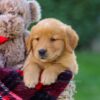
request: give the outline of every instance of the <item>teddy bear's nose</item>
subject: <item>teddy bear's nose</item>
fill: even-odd
[[[43,57],[45,57],[47,50],[45,49],[41,49],[38,51],[40,56]]]

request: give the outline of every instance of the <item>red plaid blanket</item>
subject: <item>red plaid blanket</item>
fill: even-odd
[[[54,84],[47,86],[43,86],[40,90],[34,89],[30,89],[26,87],[25,86],[23,82],[23,78],[21,72],[22,71],[10,69],[7,68],[3,69],[5,68],[0,68],[0,100],[57,100],[57,98],[65,88],[68,84],[72,77],[72,73],[69,71],[64,72],[60,74],[57,80]]]

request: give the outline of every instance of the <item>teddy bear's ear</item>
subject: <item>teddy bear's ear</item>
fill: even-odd
[[[40,20],[41,16],[41,8],[39,4],[36,0],[28,0],[30,10],[31,16],[31,20],[34,22],[36,22]]]
[[[78,43],[79,39],[79,38],[75,30],[74,29],[73,30],[71,26],[67,25],[65,25],[65,29],[67,37],[66,42],[66,48],[71,52],[75,49]]]

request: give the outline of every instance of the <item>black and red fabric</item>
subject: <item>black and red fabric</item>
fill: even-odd
[[[72,78],[72,72],[68,71],[66,71],[60,74],[57,80],[54,84],[47,86],[43,86],[40,84],[39,83],[37,87],[40,87],[38,88],[30,89],[25,86],[23,80],[23,72],[19,70],[15,70],[6,68],[4,69],[5,68],[0,68],[0,75],[1,73],[0,78],[0,100],[57,100],[58,96],[62,93]]]

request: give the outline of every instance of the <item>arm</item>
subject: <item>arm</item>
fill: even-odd
[[[32,88],[33,88],[38,84],[39,80],[40,73],[41,69],[39,68],[38,64],[36,64],[32,58],[32,56],[31,52],[28,56],[28,57],[25,62],[24,67],[24,82],[27,87]]]
[[[52,65],[45,69],[42,74],[41,79],[41,83],[43,83],[43,85],[49,85],[55,82],[58,77],[58,75],[68,69],[60,64],[52,64]]]

